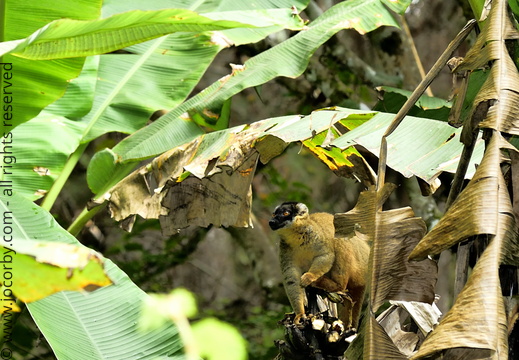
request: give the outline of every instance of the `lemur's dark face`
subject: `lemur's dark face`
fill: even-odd
[[[308,213],[308,208],[304,204],[296,202],[285,202],[278,206],[275,209],[269,224],[272,230],[277,230],[283,228],[290,227],[295,218],[296,217]]]

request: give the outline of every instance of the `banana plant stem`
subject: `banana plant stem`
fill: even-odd
[[[84,143],[79,145],[75,152],[71,154],[66,163],[61,173],[56,180],[52,185],[45,197],[41,205],[42,208],[48,211],[50,211],[56,200],[59,194],[63,188],[70,175],[77,164],[80,158],[88,145],[88,143]]]
[[[74,236],[77,236],[81,230],[89,220],[95,216],[100,211],[105,208],[107,203],[106,202],[101,205],[95,207],[89,210],[85,207],[82,211],[68,228],[67,231]]]

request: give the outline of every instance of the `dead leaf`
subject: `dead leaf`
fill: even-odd
[[[410,255],[410,259],[414,260],[423,259],[430,255],[436,255],[469,237],[481,234],[497,234],[498,228],[497,217],[499,213],[513,213],[507,189],[500,169],[501,157],[500,147],[511,148],[509,144],[497,133],[492,138],[483,159],[474,176],[467,186],[458,197],[437,225],[423,238]]]
[[[409,358],[401,353],[391,339],[384,329],[371,314],[367,319],[363,320],[368,322],[366,333],[366,338],[364,342],[363,359],[376,360],[384,359],[391,360],[406,360]]]
[[[434,288],[436,283],[437,269],[436,263],[429,259],[417,263],[408,261],[407,257],[426,232],[426,227],[423,220],[415,216],[411,208],[404,208],[385,211],[380,210],[384,201],[388,198],[395,185],[387,183],[378,193],[374,190],[363,191],[360,195],[357,205],[349,212],[335,215],[336,236],[340,237],[349,236],[354,232],[363,233],[373,245],[370,257],[371,280],[370,289],[370,299],[372,311],[376,311],[385,301],[392,300],[418,301],[432,303],[435,297]]]

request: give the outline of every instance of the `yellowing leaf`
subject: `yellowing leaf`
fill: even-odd
[[[343,151],[336,147],[332,147],[328,149],[324,147],[324,143],[330,138],[329,134],[337,133],[331,128],[326,131],[319,133],[310,139],[303,141],[303,145],[309,149],[315,156],[325,164],[338,176],[350,177],[354,177],[367,185],[371,185],[375,183],[375,177],[366,161],[354,147],[351,147]],[[339,134],[336,134],[330,139],[333,140]]]
[[[25,302],[31,302],[41,299],[54,293],[65,290],[80,290],[91,291],[103,286],[113,284],[106,274],[103,267],[103,259],[96,253],[91,250],[81,246],[54,242],[38,242],[25,240],[12,248],[0,247],[0,257],[3,264],[4,273],[2,281],[2,290],[4,295],[12,293],[19,299]]]

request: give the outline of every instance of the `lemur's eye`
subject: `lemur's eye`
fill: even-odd
[[[289,216],[290,214],[290,212],[288,211],[284,211],[283,214],[283,216]]]

